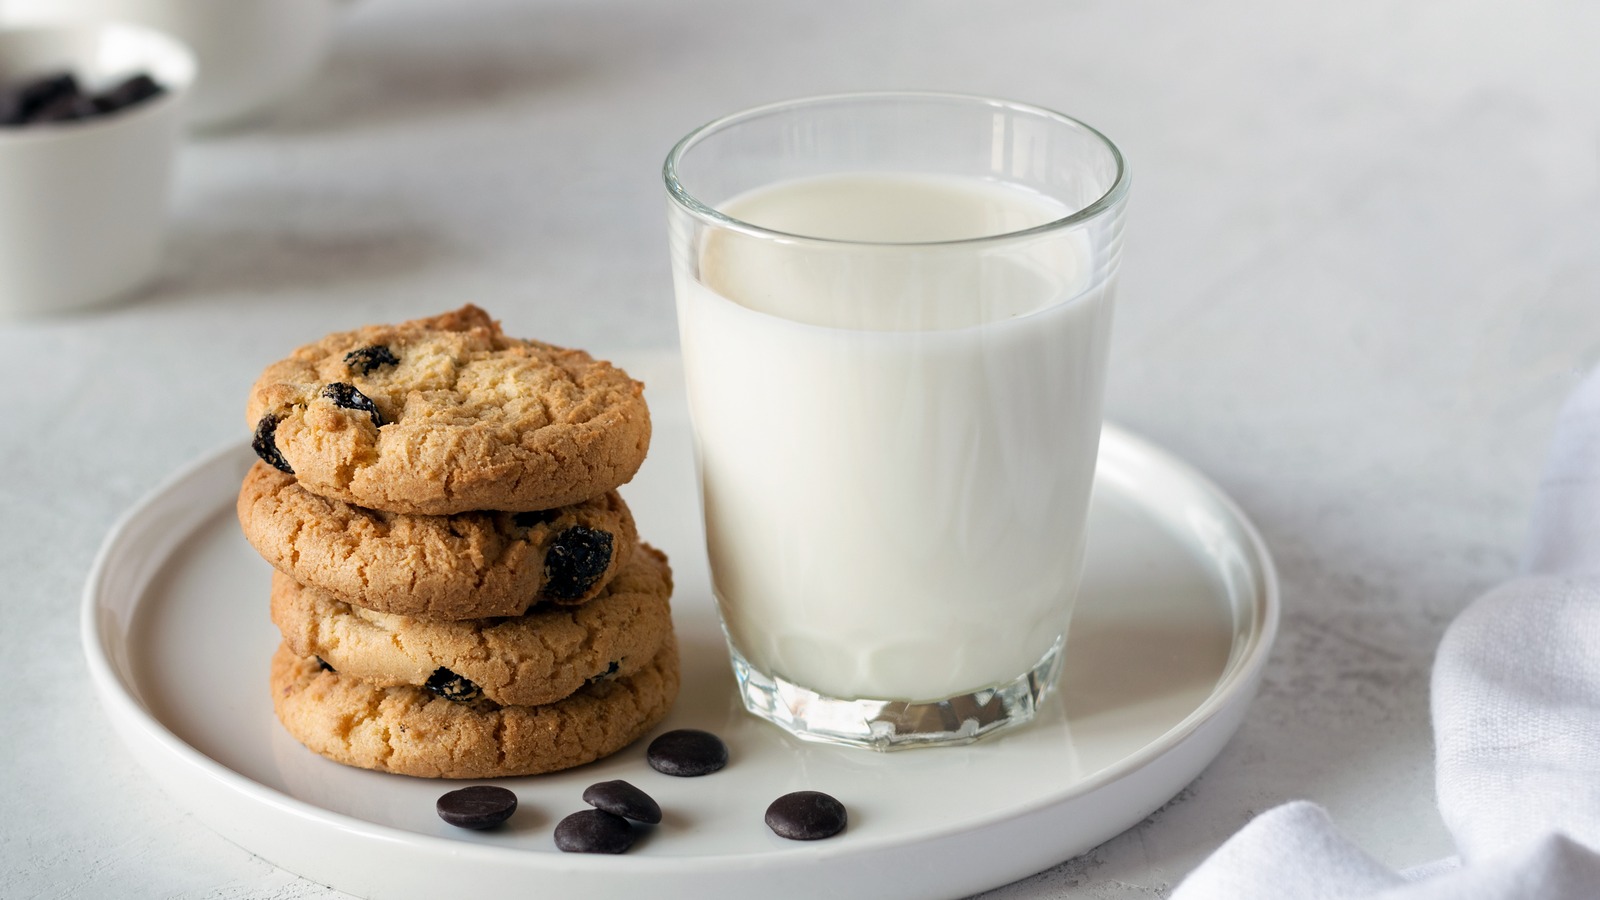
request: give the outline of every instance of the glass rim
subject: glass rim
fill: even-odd
[[[1078,119],[1038,105],[978,95],[929,91],[872,91],[814,95],[769,103],[733,112],[693,129],[673,146],[663,164],[662,175],[670,198],[682,209],[701,220],[718,227],[780,242],[871,247],[931,247],[970,245],[1013,240],[1071,228],[1107,214],[1125,200],[1129,183],[1128,166],[1119,148],[1105,134]],[[952,240],[909,242],[866,241],[830,238],[779,231],[734,218],[697,199],[684,185],[679,177],[680,162],[687,152],[706,138],[729,127],[777,112],[832,103],[898,99],[963,101],[1028,113],[1080,129],[1099,141],[1110,153],[1117,170],[1111,185],[1094,201],[1066,216],[1024,229]]]

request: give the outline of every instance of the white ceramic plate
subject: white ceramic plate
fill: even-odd
[[[1220,491],[1173,457],[1115,428],[1106,428],[1097,477],[1086,580],[1069,639],[1063,686],[1033,726],[975,745],[884,754],[800,742],[740,710],[710,596],[694,488],[691,446],[679,375],[671,361],[628,360],[630,370],[646,376],[656,429],[651,458],[626,493],[644,537],[671,553],[676,573],[675,617],[684,656],[682,697],[661,730],[693,726],[719,733],[730,746],[732,763],[713,776],[680,780],[656,773],[644,762],[644,740],[603,761],[567,773],[503,781],[522,803],[505,828],[485,833],[458,831],[435,817],[435,798],[459,784],[347,769],[302,749],[275,722],[266,685],[268,659],[279,638],[267,615],[269,570],[240,536],[233,512],[237,486],[254,456],[241,444],[190,465],[134,508],[107,538],[85,590],[83,636],[92,677],[119,735],[168,792],[208,825],[252,852],[315,881],[370,898],[426,898],[536,890],[542,896],[701,898],[709,896],[922,898],[965,895],[1015,880],[1076,855],[1130,827],[1174,795],[1212,760],[1237,727],[1257,684],[1278,623],[1277,590],[1271,560],[1251,524]],[[591,782],[624,777],[654,795],[666,819],[622,857],[561,854],[553,846],[553,825],[584,806],[579,795]],[[761,821],[770,800],[799,788],[827,791],[847,805],[851,822],[845,834],[812,844],[780,840]]]

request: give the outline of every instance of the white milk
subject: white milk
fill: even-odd
[[[738,650],[760,670],[833,697],[931,700],[1014,680],[1037,664],[1065,632],[1081,566],[1085,514],[1099,436],[1103,374],[1111,311],[1110,291],[1088,268],[1082,242],[1054,231],[1035,240],[920,247],[851,247],[804,241],[784,244],[732,232],[712,232],[699,249],[700,282],[678,277],[680,329],[699,454],[706,530],[714,584],[725,626]],[[722,203],[725,214],[774,230],[840,240],[908,243],[955,240],[1028,228],[1064,216],[1068,209],[1033,192],[981,180],[939,176],[853,175],[784,182]]]

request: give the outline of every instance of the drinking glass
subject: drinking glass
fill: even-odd
[[[881,749],[963,743],[1030,720],[1056,679],[1082,566],[1085,522],[1099,439],[1105,365],[1129,176],[1121,154],[1105,136],[1077,120],[1036,106],[979,97],[918,93],[871,93],[808,98],[743,111],[696,129],[674,147],[664,165],[676,300],[713,586],[742,699],[749,710],[805,738]]]

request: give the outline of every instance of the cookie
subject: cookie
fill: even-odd
[[[631,676],[599,682],[558,703],[541,706],[500,706],[487,701],[455,702],[414,687],[381,688],[322,666],[316,659],[300,657],[281,644],[272,660],[270,681],[276,715],[290,734],[313,751],[346,765],[420,777],[476,779],[545,773],[581,765],[616,752],[649,731],[665,717],[679,690],[677,646],[670,639],[648,666]]]
[[[502,705],[537,705],[555,702],[598,680],[630,676],[647,665],[672,634],[670,611],[671,574],[664,554],[644,544],[607,588],[595,600],[578,607],[540,608],[518,617],[442,622],[377,613],[348,605],[315,588],[301,586],[284,573],[274,573],[270,614],[291,651],[301,657],[318,657],[338,671],[380,687],[411,685],[471,698],[480,696]]]
[[[372,509],[420,515],[445,515],[475,510],[533,511],[559,507],[605,493],[630,480],[646,456],[651,425],[640,385],[614,366],[579,351],[506,336],[484,310],[468,306],[433,318],[332,334],[269,366],[253,387],[246,408],[256,451],[266,463],[293,475],[310,492]]]
[[[309,492],[291,476],[259,462],[248,472],[238,496],[237,513],[246,538],[271,565],[304,584],[317,587],[348,603],[387,613],[445,620],[519,615],[539,601],[577,605],[597,595],[631,558],[638,541],[631,512],[616,491],[558,509],[526,513],[480,512],[441,516],[420,516],[371,510]]]

